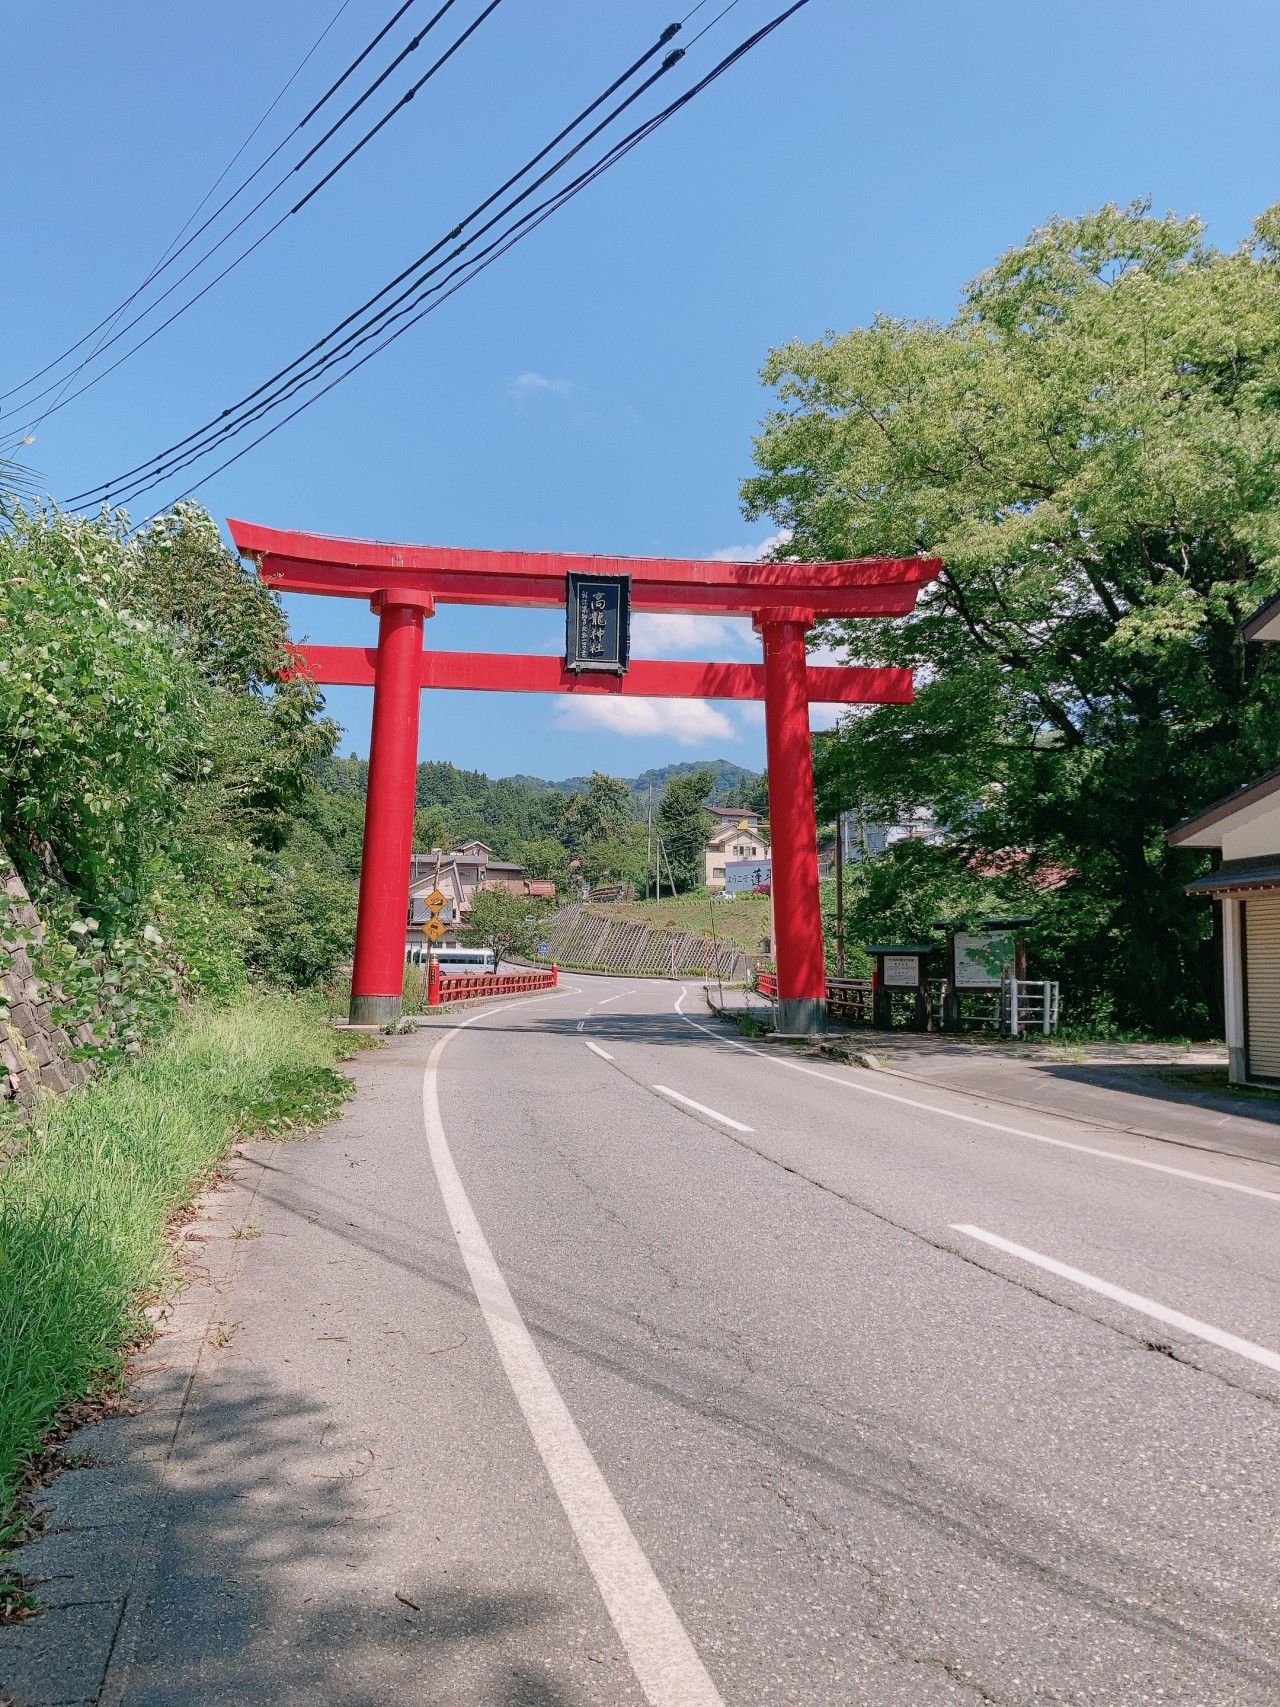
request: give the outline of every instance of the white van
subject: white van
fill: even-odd
[[[495,973],[495,963],[492,950],[476,947],[457,947],[430,949],[426,945],[412,944],[406,948],[406,959],[410,964],[425,966],[430,958],[434,958],[444,976],[469,976]]]

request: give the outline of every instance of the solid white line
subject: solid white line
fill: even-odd
[[[847,1078],[776,1057],[721,1035],[683,1013],[680,1006],[685,994],[684,990],[675,1007],[681,1018],[716,1041],[793,1071],[833,1083],[850,1090],[1041,1144],[1164,1174],[1279,1203],[1280,1193],[1141,1158],[1133,1157],[1019,1128],[862,1083],[860,1079]],[[1044,1118],[1070,1121],[1072,1117],[1046,1112]],[[945,1094],[970,1095],[978,1094],[948,1090]]]
[[[953,1224],[952,1229],[1045,1270],[1192,1336],[1238,1354],[1274,1371],[1280,1372],[1280,1354],[1101,1279],[970,1224]]]
[[[481,1013],[445,1034],[433,1048],[423,1075],[423,1114],[430,1153],[448,1215],[490,1334],[535,1443],[645,1697],[652,1707],[725,1707],[720,1696],[581,1435],[523,1321],[466,1195],[444,1132],[438,1101],[438,1062],[449,1040]]]
[[[751,1133],[753,1129],[732,1118],[663,1085],[655,1084],[651,1087],[660,1094],[722,1123],[739,1132]]]
[[[590,1040],[584,1039],[587,1048],[606,1061],[612,1062],[614,1057]]]

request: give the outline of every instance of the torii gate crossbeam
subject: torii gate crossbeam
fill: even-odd
[[[593,557],[398,545],[275,530],[231,519],[228,525],[239,552],[253,558],[265,583],[281,590],[368,599],[380,621],[376,648],[306,646],[296,650],[298,667],[322,684],[373,685],[374,707],[351,1011],[353,1023],[385,1022],[400,1013],[418,751],[420,693],[423,687],[765,700],[771,819],[780,1032],[813,1034],[825,1025],[826,972],[818,890],[817,841],[808,707],[811,700],[848,703],[910,703],[912,674],[904,669],[811,668],[807,663],[805,637],[816,618],[901,615],[912,611],[920,588],[940,572],[937,559],[866,559],[843,562],[747,564],[697,560]],[[423,651],[424,621],[445,603],[563,607],[569,572],[630,576],[632,609],[697,614],[750,614],[763,642],[764,665],[635,661],[624,676],[574,675],[556,658]]]

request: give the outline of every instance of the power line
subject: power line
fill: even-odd
[[[216,429],[224,429],[228,417],[236,414],[308,360],[420,269],[449,242],[458,237],[514,185],[524,177],[653,58],[676,34],[680,26],[672,25],[663,31],[656,42],[511,176],[426,251],[298,357],[202,427],[118,477],[75,495],[70,501],[73,505],[95,494],[105,494],[131,484],[134,476],[157,473],[182,449]],[[614,120],[679,59],[678,53],[666,60],[658,73],[646,81],[490,221],[438,265],[443,266],[491,228],[493,224],[530,195]],[[424,281],[420,278],[409,289],[414,290]]]
[[[163,321],[69,396],[63,396],[40,415],[36,423],[82,396],[176,321],[246,260],[310,200],[385,123],[432,78],[503,0],[491,0],[481,14],[390,111],[333,170],[298,203],[282,214],[224,268],[183,303]],[[122,328],[99,346],[98,354],[109,348],[141,323],[169,296],[190,278],[264,206],[314,154],[314,148],[281,178],[215,243],[164,291]],[[25,403],[0,414],[1,419],[24,413],[40,398],[47,395],[65,382],[55,381]],[[412,51],[457,0],[446,0],[444,4],[405,51]],[[73,373],[72,378],[88,364],[86,360]],[[194,233],[188,244],[199,234]]]
[[[174,247],[229,173],[346,10],[352,0],[343,1],[280,90],[174,237],[142,283],[113,310],[79,339],[43,367],[7,391],[0,392],[0,402],[15,395],[56,366],[119,317],[146,288],[243,192],[320,108],[324,105],[398,20],[418,0],[406,0],[388,24],[381,30],[298,124],[174,254]]]
[[[588,185],[614,165],[709,86],[810,1],[795,0],[793,4],[748,37],[681,96],[630,133],[548,201],[520,218],[510,232],[495,240],[490,253],[475,261],[446,291],[436,285],[431,291],[442,290],[435,300],[422,307],[412,304],[400,314],[416,309],[404,323],[323,386],[203,478],[213,478],[239,460],[345,380],[486,269]],[[136,497],[155,488],[166,475],[137,486]],[[200,481],[179,495],[186,498]],[[244,421],[236,432],[250,424]]]

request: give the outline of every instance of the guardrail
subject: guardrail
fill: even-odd
[[[1047,1037],[1057,1032],[1060,1008],[1059,985],[1056,980],[1030,980],[1005,977],[1001,991],[1001,1029],[1016,1038],[1037,1030]]]
[[[873,983],[871,979],[827,979],[826,998],[828,1010],[833,1016],[847,1018],[862,1023],[871,1023],[873,1007]],[[758,994],[774,1000],[778,997],[777,974],[761,971],[756,973],[754,986]]]
[[[558,967],[553,965],[550,969],[515,973],[441,975],[436,964],[432,960],[427,993],[427,1007],[435,1007],[448,1003],[485,997],[526,993],[558,987]]]
[[[870,1024],[873,1017],[873,981],[869,979],[828,979],[827,984],[827,1002],[828,1012],[835,1017],[847,1018],[856,1022]]]

